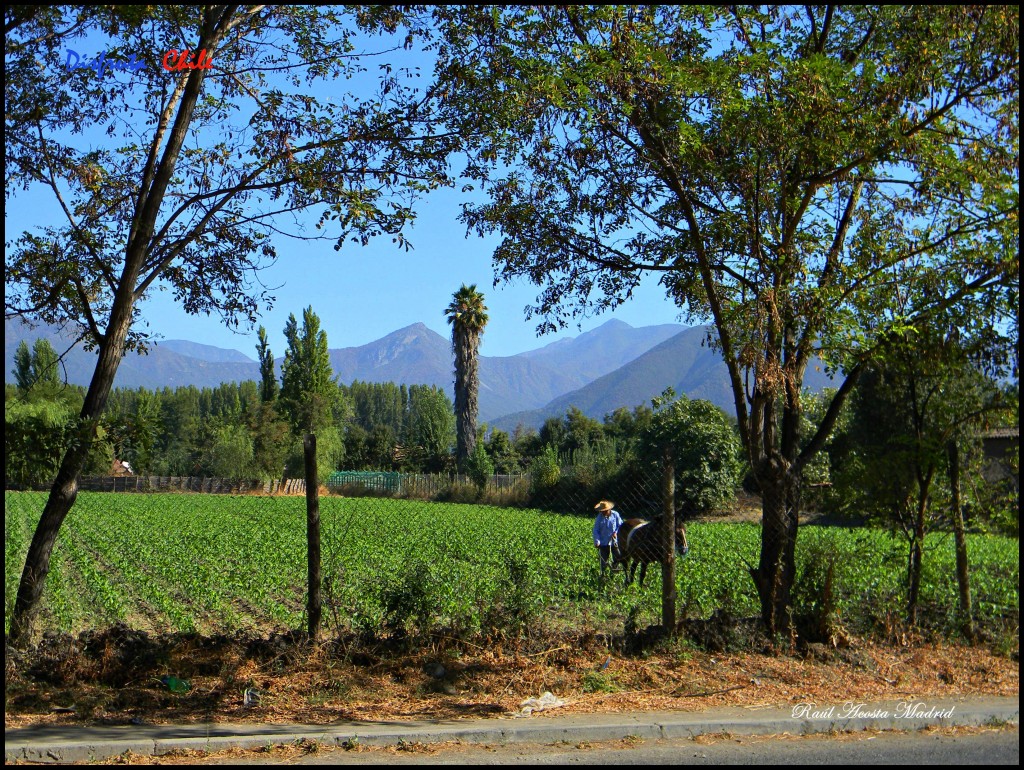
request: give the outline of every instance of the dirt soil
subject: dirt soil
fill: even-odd
[[[686,640],[653,640],[632,651],[618,639],[597,633],[482,645],[438,637],[412,652],[399,642],[334,642],[311,646],[294,634],[252,638],[173,634],[153,636],[121,626],[74,636],[50,636],[26,654],[8,648],[5,660],[5,726],[9,728],[52,723],[103,724],[157,724],[211,721],[275,723],[328,723],[345,720],[442,719],[509,716],[521,710],[523,701],[549,691],[565,703],[550,713],[631,712],[646,710],[699,710],[713,706],[744,706],[983,695],[1016,695],[1019,691],[1019,652],[999,656],[986,646],[966,646],[904,637],[886,645],[845,636],[837,645],[811,644],[785,651],[747,645],[744,652],[711,652]]]

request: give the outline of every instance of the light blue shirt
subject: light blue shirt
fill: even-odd
[[[622,524],[622,519],[617,511],[612,510],[609,516],[605,516],[603,512],[598,514],[595,520],[593,530],[593,538],[596,546],[607,546],[611,544],[613,537]]]

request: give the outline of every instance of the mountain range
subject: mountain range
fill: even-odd
[[[693,398],[704,398],[734,414],[726,369],[718,353],[708,345],[708,328],[669,324],[636,328],[614,319],[591,331],[512,356],[480,358],[479,420],[511,432],[519,425],[537,428],[550,416],[563,416],[571,405],[599,420],[617,408],[647,404],[668,386]],[[453,394],[453,360],[450,341],[418,322],[365,345],[329,350],[331,363],[339,383],[357,381],[436,385]],[[258,363],[243,353],[184,340],[162,340],[152,346],[148,355],[128,354],[121,362],[114,386],[152,389],[190,385],[213,388],[221,383],[260,379]],[[39,336],[48,339],[59,354],[70,348],[70,339],[55,328],[42,325],[32,328],[17,319],[5,322],[5,382],[13,382],[14,352],[22,339],[31,346]],[[65,377],[71,384],[88,385],[95,363],[95,355],[76,345],[64,357]],[[816,390],[829,383],[825,375],[811,367],[806,385]]]

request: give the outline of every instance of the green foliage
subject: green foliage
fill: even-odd
[[[408,388],[408,401],[403,420],[408,426],[404,440],[407,447],[407,456],[412,467],[430,472],[447,469],[455,439],[455,416],[451,400],[443,390],[434,386],[415,385]]]
[[[842,405],[838,417],[823,446],[822,451],[809,460],[802,469],[802,479],[804,486],[804,504],[808,510],[827,510],[834,513],[846,503],[834,482],[837,473],[841,472],[843,444],[854,412],[847,399]],[[825,413],[835,398],[834,389],[827,388],[818,394],[805,390],[802,400],[804,410],[801,416],[801,436],[808,438],[814,435],[815,427],[824,421]]]
[[[833,485],[830,501],[839,511],[856,511],[908,532],[915,526],[918,503],[923,497],[930,501],[927,518],[945,517],[948,498],[947,444],[956,440],[963,456],[975,459],[964,468],[969,505],[973,503],[971,492],[985,485],[980,476],[980,438],[987,416],[1006,412],[1008,405],[1001,392],[957,351],[941,352],[941,346],[908,345],[892,349],[885,359],[864,374],[852,399],[850,419],[835,439]]]
[[[487,307],[483,304],[484,298],[482,293],[476,290],[476,284],[468,286],[464,284],[455,293],[451,302],[445,311],[449,322],[453,327],[453,335],[464,332],[480,334],[488,322]],[[453,350],[458,344],[453,341]]]
[[[32,359],[30,350],[26,341],[22,340],[16,349],[14,359],[15,366],[12,371],[15,376],[16,385],[21,392],[26,393],[30,390],[34,380],[32,369]]]
[[[845,634],[838,605],[840,600],[836,595],[836,565],[843,557],[834,540],[822,539],[813,533],[805,537],[806,542],[802,544],[803,567],[795,585],[793,605],[798,611],[797,627],[801,636],[807,641],[833,643],[839,635]]]
[[[321,483],[329,477],[332,472],[343,466],[345,454],[345,444],[340,430],[335,426],[329,426],[317,432],[317,473]]]
[[[771,629],[785,624],[795,529],[785,519],[799,507],[802,471],[823,446],[841,406],[866,365],[900,338],[951,328],[988,341],[988,363],[1004,375],[1015,371],[1019,308],[1019,13],[1016,8],[945,6],[676,6],[453,6],[437,12],[445,42],[438,62],[447,126],[470,138],[466,173],[487,197],[463,207],[463,220],[472,232],[501,239],[493,257],[500,280],[534,284],[539,292],[527,315],[539,317],[539,331],[555,330],[575,317],[612,309],[631,296],[638,282],[653,275],[690,319],[714,324],[709,342],[720,350],[726,364],[742,447],[765,496],[765,551],[755,578],[761,591],[763,618]],[[839,378],[839,386],[817,425],[802,425],[804,375],[816,356]]]
[[[45,347],[37,344],[25,359],[29,368],[28,377],[32,384],[27,391],[16,384],[5,388],[5,483],[11,488],[37,488],[50,485],[54,479],[62,457],[72,443],[83,398],[83,389],[54,382],[32,374],[33,361],[45,361]],[[85,458],[84,472],[90,474],[109,474],[113,456],[113,450],[107,429],[100,425],[96,438]],[[42,349],[44,358],[33,358]]]
[[[564,434],[559,447],[561,451],[574,452],[590,448],[602,442],[604,438],[604,428],[600,422],[583,414],[583,412],[574,406],[569,408],[564,419]]]
[[[542,494],[546,491],[553,489],[561,477],[561,467],[556,449],[549,445],[533,460],[530,467],[531,491],[534,495]]]
[[[252,439],[253,453],[252,473],[257,478],[282,478],[290,435],[289,425],[279,413],[275,403],[262,401],[258,405],[254,405],[248,409],[246,422]]]
[[[339,397],[337,385],[332,378],[333,373],[329,358],[327,336],[320,326],[320,319],[308,306],[303,312],[303,324],[300,331],[293,314],[289,315],[284,331],[288,347],[282,363],[280,401],[282,410],[288,417],[297,435],[307,432],[317,432],[330,421],[335,403]]]
[[[402,230],[414,215],[410,202],[426,189],[447,183],[446,153],[460,141],[453,135],[423,140],[432,107],[412,85],[383,70],[374,81],[388,96],[351,94],[334,87],[366,72],[362,54],[353,53],[353,39],[376,34],[374,15],[343,9],[284,7],[200,7],[189,13],[162,5],[142,8],[137,22],[125,24],[117,9],[98,7],[34,11],[8,31],[5,41],[5,127],[25,140],[5,149],[9,194],[37,185],[58,190],[69,221],[23,233],[7,252],[8,308],[31,308],[51,323],[67,319],[83,328],[90,344],[100,345],[119,275],[139,294],[158,279],[170,287],[187,312],[220,312],[230,324],[252,323],[269,294],[251,279],[255,270],[276,258],[275,234],[296,212],[313,211],[321,238],[340,247],[349,237],[361,243],[384,232],[405,246]],[[78,48],[94,36],[118,62],[131,53],[141,62],[156,63],[186,38],[197,49],[216,51],[214,71],[234,73],[229,78],[195,69],[174,75],[149,64],[125,82],[123,73],[70,70],[64,66],[68,48]],[[388,20],[388,28],[411,42],[421,34],[400,12]],[[83,145],[80,133],[87,125],[100,140]],[[135,329],[130,345],[143,336]]]
[[[733,499],[740,479],[741,466],[739,442],[731,421],[723,411],[709,402],[689,399],[684,395],[677,399],[670,388],[653,402],[655,411],[649,427],[642,439],[643,452],[654,462],[660,462],[665,448],[671,449],[675,466],[677,507],[690,513],[706,513]]]
[[[1019,495],[1019,446],[1007,457],[1001,458],[1006,465],[1006,475],[999,478],[985,479],[985,466],[987,459],[976,460],[975,465],[978,470],[974,477],[968,479],[969,501],[967,505],[967,515],[973,526],[989,531],[1014,537],[1019,537],[1020,500]]]
[[[209,456],[205,464],[209,469],[214,477],[238,479],[254,476],[254,453],[253,442],[248,430],[242,425],[224,425],[216,431],[214,441],[208,448]]]
[[[620,691],[622,688],[614,682],[613,677],[606,672],[598,671],[589,671],[584,674],[582,680],[582,690],[586,693],[612,693]]]
[[[435,621],[436,599],[441,578],[435,565],[431,565],[420,558],[411,560],[405,570],[397,576],[397,580],[384,588],[381,594],[384,627],[392,632],[410,632],[427,631]]]
[[[521,457],[515,446],[506,432],[495,428],[490,434],[486,446],[487,452],[493,462],[495,472],[499,474],[513,474],[521,472]]]
[[[117,458],[129,462],[136,473],[145,474],[152,472],[161,432],[161,399],[142,387],[135,391],[122,391],[117,398],[111,399],[110,407],[104,417],[104,425],[108,433],[108,439]],[[208,425],[209,430],[213,431],[213,425]]]
[[[53,399],[58,397],[62,388],[58,356],[51,344],[47,339],[41,337],[36,339],[30,352],[27,342],[22,340],[16,349],[14,359],[15,366],[13,370],[17,387],[24,397],[40,399]]]
[[[488,453],[482,435],[478,435],[473,451],[466,463],[464,470],[482,494],[488,479],[495,474],[494,465]],[[483,429],[479,432],[483,434]]]
[[[365,98],[338,87],[352,79],[366,82],[364,34],[385,31],[403,35],[410,47],[422,31],[413,15],[364,13],[354,8],[279,6],[148,6],[130,11],[104,6],[17,10],[5,30],[5,135],[22,138],[5,144],[6,195],[53,193],[59,220],[36,222],[8,242],[5,257],[5,312],[68,327],[99,357],[81,412],[80,429],[60,466],[58,481],[66,485],[83,471],[123,354],[146,343],[137,302],[158,286],[170,289],[186,313],[219,314],[228,325],[254,324],[260,308],[273,300],[255,274],[276,259],[276,241],[283,229],[311,212],[337,251],[349,237],[363,244],[381,233],[407,247],[402,230],[413,217],[412,202],[427,189],[450,183],[447,158],[462,142],[457,131],[435,132],[433,101],[383,67]],[[95,72],[63,66],[67,45],[101,40],[113,60],[129,54],[151,64],[185,43],[215,54],[216,66],[170,73],[149,64],[133,72]],[[40,537],[25,570],[11,641],[26,643],[55,537],[76,501],[55,495],[40,524]],[[297,430],[318,429],[320,413],[334,411],[316,388],[308,399],[290,390],[291,416]]]
[[[943,521],[962,516],[962,510],[950,511],[954,498],[962,508],[964,492],[975,488],[975,483],[960,484],[960,498],[952,497],[950,457],[955,458],[959,478],[980,480],[980,464],[965,465],[960,458],[979,454],[968,450],[978,444],[985,413],[1007,411],[1002,392],[971,363],[972,343],[952,333],[942,339],[929,339],[919,332],[912,341],[896,342],[862,377],[853,401],[853,417],[843,437],[848,462],[836,476],[835,497],[904,534],[908,549],[908,619],[913,622],[918,608],[923,571],[931,567],[922,554],[925,533]]]
[[[269,347],[265,328],[261,325],[258,330],[258,341],[257,350],[260,369],[260,399],[265,402],[271,402],[276,399],[278,391],[278,383],[276,378],[273,354]]]
[[[74,413],[63,403],[51,401],[24,402],[19,399],[8,400],[5,405],[5,485],[10,488],[33,488],[52,483],[61,459],[66,448],[75,419]]]

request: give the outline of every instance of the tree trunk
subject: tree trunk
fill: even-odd
[[[761,544],[759,567],[750,571],[759,595],[762,619],[769,634],[790,631],[790,611],[792,591],[795,580],[795,550],[800,502],[799,481],[792,479],[786,465],[776,460],[763,462],[758,478],[762,494],[762,511]]]
[[[958,446],[955,438],[948,443],[947,448],[951,489],[951,510],[955,540],[955,549],[961,628],[966,637],[973,642],[975,638],[975,631],[973,623],[973,612],[969,579],[969,567],[966,544],[966,539],[961,500],[960,469]]]
[[[910,551],[908,570],[908,582],[907,623],[912,626],[917,624],[917,614],[920,592],[923,557],[923,542],[925,534],[925,519],[928,503],[928,496],[927,491],[922,491],[919,498]]]
[[[49,571],[52,552],[59,530],[75,502],[78,491],[78,478],[86,463],[119,363],[130,323],[132,302],[129,295],[113,312],[119,322],[113,322],[100,348],[97,365],[79,417],[76,439],[65,453],[28,551],[11,620],[9,639],[13,647],[24,647],[29,643],[35,618]]]
[[[17,648],[26,646],[30,640],[33,623],[37,614],[40,600],[49,570],[52,551],[59,531],[77,496],[78,489],[77,476],[81,464],[74,462],[69,452],[65,456],[34,534],[27,555],[11,620],[9,639],[11,646]]]
[[[456,373],[454,406],[457,420],[456,462],[459,471],[464,473],[469,457],[474,453],[476,438],[476,424],[478,409],[478,339],[468,330],[456,330],[457,339],[455,354]]]

